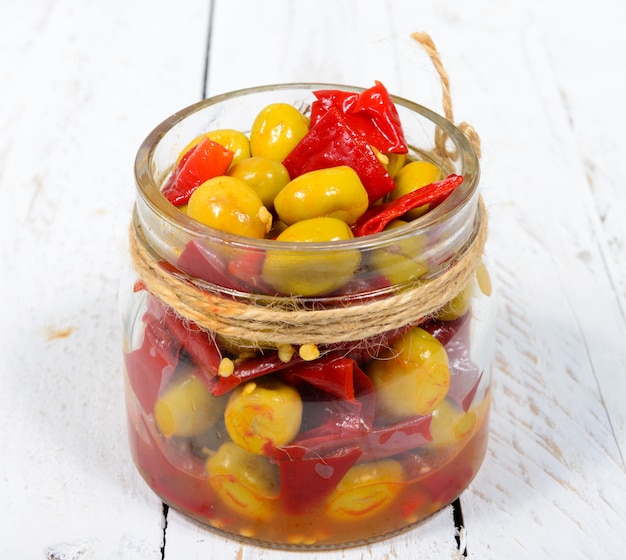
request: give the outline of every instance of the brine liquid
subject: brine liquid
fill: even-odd
[[[406,528],[426,518],[451,502],[465,489],[477,472],[486,453],[488,434],[489,393],[475,409],[476,421],[470,436],[463,440],[444,447],[427,444],[392,457],[402,465],[404,480],[380,484],[369,493],[366,506],[354,512],[345,511],[339,520],[325,500],[297,515],[282,507],[280,492],[267,505],[268,517],[252,519],[240,514],[224,503],[223,497],[215,494],[207,477],[204,462],[173,441],[162,437],[154,427],[151,417],[143,413],[130,392],[128,396],[128,412],[130,448],[138,470],[151,488],[171,507],[206,525],[235,536],[270,546],[287,547],[337,547],[369,542]],[[235,501],[241,497],[229,496]],[[217,430],[213,437],[220,437]]]

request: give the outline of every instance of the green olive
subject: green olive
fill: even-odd
[[[425,330],[415,327],[392,344],[387,355],[380,359],[371,360],[366,372],[372,380],[377,396],[377,413],[386,418],[400,419],[418,415],[425,415],[431,413],[447,395],[450,385],[450,372],[447,354],[442,344]]]
[[[226,429],[233,441],[243,448],[255,454],[268,454],[276,447],[289,443],[299,431],[302,418],[303,403],[298,391],[290,385],[276,379],[267,378],[257,381],[251,381],[236,388],[232,393],[228,401],[224,415]]]
[[[439,405],[432,413],[430,429],[432,440],[428,445],[434,447],[445,447],[468,439],[475,431],[477,424],[477,415],[475,411],[471,410],[465,411],[447,397]]]
[[[391,459],[386,459],[367,463],[357,464],[349,469],[328,499],[327,514],[332,518],[338,521],[359,521],[373,516],[385,510],[393,501],[400,491],[404,477],[402,466],[398,461]]]
[[[274,201],[274,205],[279,218],[284,222],[290,225],[302,220],[324,216],[338,218],[351,226],[367,210],[369,203],[368,194],[356,172],[348,166],[338,166],[330,168],[317,170],[306,173],[292,180],[279,192]]]
[[[196,435],[209,429],[215,425],[223,413],[225,400],[212,395],[201,381],[194,374],[190,373],[177,380],[162,393],[157,400],[154,407],[154,418],[156,426],[160,433],[167,437],[177,436],[182,437],[188,437]]]
[[[275,504],[279,485],[277,467],[271,463],[266,457],[249,452],[232,442],[226,442],[220,446],[216,453],[207,460],[206,469],[210,484],[212,488],[226,506],[233,511],[250,519],[265,520],[271,518],[275,512]]]
[[[209,180],[200,185],[192,194],[188,202],[187,215],[207,225],[223,231],[255,238],[263,238],[271,226],[271,216],[259,196],[254,189],[239,179],[227,176],[220,176]]]
[[[426,161],[412,161],[401,167],[394,177],[396,187],[389,195],[389,199],[394,200],[408,193],[440,180],[443,178],[441,171],[438,167],[431,163]],[[422,215],[428,211],[429,205],[427,204],[409,211],[406,215],[408,219],[414,219]]]
[[[348,282],[353,276],[362,259],[358,250],[332,250],[315,253],[303,247],[302,251],[283,251],[278,248],[267,251],[262,273],[265,282],[283,294],[306,296],[315,296],[330,293],[337,290]],[[276,238],[278,241],[303,243],[340,241],[352,239],[353,235],[349,226],[338,218],[322,217],[298,222],[288,227]]]
[[[474,292],[474,286],[475,282],[472,277],[466,284],[462,290],[453,299],[449,301],[435,314],[435,318],[442,321],[452,321],[458,319],[468,311]]]
[[[277,194],[289,183],[290,179],[288,171],[282,163],[278,161],[258,156],[245,159],[232,166],[226,174],[244,181],[255,190],[260,197],[263,203],[267,208],[272,209],[274,205],[274,200]]]
[[[417,279],[425,274],[429,270],[423,256],[426,240],[423,235],[414,235],[383,248],[376,249],[371,256],[371,261],[378,272],[382,274],[393,284],[400,284]],[[404,226],[407,222],[400,220],[393,220],[384,230],[389,230]]]
[[[282,162],[285,158],[308,132],[309,128],[309,120],[293,106],[286,103],[273,103],[262,109],[256,117],[251,128],[250,139],[251,154]]]

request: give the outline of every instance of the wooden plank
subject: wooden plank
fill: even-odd
[[[161,504],[140,479],[129,458],[124,415],[117,292],[134,187],[132,171],[134,155],[145,134],[173,110],[200,98],[208,13],[206,1],[184,2],[174,8],[168,2],[123,2],[89,3],[67,0],[59,2],[28,2],[2,8],[0,19],[0,76],[3,102],[0,106],[0,184],[5,212],[0,224],[3,306],[1,317],[2,349],[0,444],[2,451],[0,550],[9,558],[159,558],[162,539]]]
[[[281,2],[267,2],[244,23],[235,14],[255,9],[241,2],[218,6],[217,16],[224,18],[212,50],[210,84],[214,92],[271,82],[321,80],[365,85],[379,78],[395,92],[437,109],[440,96],[430,63],[405,40],[410,32],[425,29],[435,38],[451,76],[457,117],[471,122],[481,134],[484,146],[483,189],[492,213],[490,250],[500,291],[500,322],[498,332],[492,445],[485,466],[463,500],[469,551],[479,557],[552,557],[565,552],[574,557],[589,557],[602,550],[610,557],[624,545],[624,352],[624,320],[620,308],[620,252],[614,252],[624,228],[606,230],[616,241],[609,245],[593,205],[587,180],[589,162],[581,161],[573,131],[567,122],[567,93],[555,79],[551,62],[571,57],[568,47],[580,37],[567,25],[551,35],[559,16],[555,5],[515,2],[502,6],[480,1],[464,8],[446,1],[431,9],[424,2],[362,3],[358,14],[349,13],[348,4],[333,2],[337,9],[296,10]],[[223,21],[236,21],[241,34],[253,38],[256,46],[225,57],[219,47],[232,32]],[[585,29],[590,3],[573,5],[567,17]],[[596,130],[600,133],[610,125],[605,123]],[[553,50],[544,48],[549,37]],[[607,267],[607,254],[615,263]]]

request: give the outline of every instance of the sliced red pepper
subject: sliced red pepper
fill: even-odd
[[[234,277],[229,273],[227,260],[204,248],[199,242],[193,241],[188,242],[178,259],[177,264],[179,270],[194,277],[205,281],[217,286],[229,289],[238,290],[245,290],[246,286],[241,283],[238,278]]]
[[[436,205],[442,202],[463,182],[463,176],[452,174],[442,180],[435,182],[408,193],[395,200],[382,204],[370,206],[367,211],[363,214],[352,228],[355,236],[363,236],[381,232],[392,221],[401,217],[408,211],[426,204]]]
[[[338,90],[322,90],[314,92],[317,100],[311,104],[311,127],[315,125],[331,107],[335,107],[344,115],[350,127],[356,132],[369,144],[373,146],[383,153],[407,153],[408,149],[397,110],[388,92],[381,82],[376,81],[374,86],[360,93],[349,92]]]
[[[276,449],[274,459],[279,468],[281,499],[287,512],[296,515],[304,513],[312,506],[319,503],[333,491],[339,482],[361,455],[361,449],[357,446],[343,448],[323,458],[312,452],[301,447],[291,445]]]
[[[354,375],[356,370],[360,371],[355,361],[348,358],[339,358],[331,356],[325,356],[312,362],[301,363],[296,367],[291,367],[282,374],[283,379],[292,385],[298,385],[300,381],[304,381],[324,391],[337,398],[354,402],[355,398]]]
[[[265,258],[265,252],[257,252],[245,251],[247,252],[235,255],[228,263],[228,272],[250,291],[254,293],[267,294],[274,294],[277,292],[269,287],[263,279],[262,271]]]
[[[151,413],[162,385],[170,379],[174,372],[178,363],[181,346],[161,324],[157,319],[147,312],[143,319],[145,324],[144,337],[140,347],[124,355],[125,365],[129,382],[132,390],[136,396],[145,412]]]
[[[222,145],[205,136],[200,142],[185,153],[163,188],[162,193],[166,199],[176,206],[180,206],[186,204],[194,190],[200,185],[209,179],[222,175],[226,172],[232,161],[234,154]]]
[[[351,167],[359,177],[368,194],[370,204],[395,189],[395,183],[366,141],[350,127],[344,115],[335,107],[331,107],[326,113],[296,146],[283,162],[292,179],[308,172],[326,168],[345,165]]]
[[[307,413],[303,418],[301,439],[311,439],[329,436],[339,438],[348,435],[360,434],[372,428],[375,414],[375,403],[373,386],[369,378],[352,359],[335,355],[327,355],[314,362],[306,362],[287,369],[280,376],[289,384],[297,387],[307,405]]]
[[[221,352],[214,337],[193,323],[184,320],[167,308],[156,297],[150,297],[148,301],[148,310],[150,314],[160,321],[163,326],[180,345],[183,350],[187,353],[197,368],[196,373],[200,379],[211,382],[212,378],[216,377],[221,359]]]
[[[324,457],[335,452],[342,447],[358,446],[362,451],[362,461],[368,461],[393,456],[419,447],[432,440],[430,426],[432,418],[428,416],[416,416],[391,425],[378,426],[368,431],[352,434],[347,433],[341,434],[334,431],[314,437],[299,437],[290,445],[303,447]]]
[[[295,354],[289,362],[283,362],[279,357],[277,351],[270,354],[256,357],[248,359],[242,362],[235,362],[235,368],[233,374],[227,377],[219,377],[216,385],[210,389],[213,395],[218,396],[225,394],[243,382],[286,369],[297,363],[302,362],[302,358]]]

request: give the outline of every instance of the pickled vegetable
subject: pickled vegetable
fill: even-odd
[[[283,294],[307,296],[315,296],[330,293],[342,287],[352,278],[361,260],[360,253],[356,250],[349,251],[343,250],[326,250],[315,255],[305,252],[292,251],[284,252],[279,248],[268,251],[263,268],[263,280]],[[353,235],[348,225],[339,219],[330,217],[320,217],[298,222],[288,227],[277,237],[277,241],[304,243],[338,241],[352,239]]]
[[[372,263],[391,283],[400,285],[406,282],[418,279],[428,271],[428,266],[423,257],[426,241],[422,235],[413,235],[392,245],[376,250],[371,257]],[[395,220],[386,226],[385,231],[405,226],[408,222],[401,220]]]
[[[250,142],[251,154],[282,162],[309,130],[309,120],[293,106],[285,103],[274,103],[265,107],[257,116],[252,124],[250,135]]]
[[[474,432],[478,424],[475,411],[465,411],[446,397],[432,413],[431,425],[430,430],[431,430],[432,442],[429,446],[443,447],[456,444],[469,438]]]
[[[278,493],[278,470],[266,457],[249,452],[232,442],[223,443],[215,454],[206,461],[206,470],[210,485],[218,495],[222,503],[235,512],[248,518],[256,520],[267,520],[275,514],[275,499]]]
[[[187,214],[198,221],[222,231],[255,238],[263,238],[271,227],[271,216],[263,204],[258,194],[244,182],[236,178],[225,176],[220,176],[205,182],[196,189],[189,199]]]
[[[346,165],[331,168],[318,170],[303,174],[290,182],[279,192],[274,201],[274,205],[279,218],[286,224],[291,225],[299,221],[319,217],[331,217],[339,219],[350,225],[354,224],[357,220],[368,208],[368,194],[355,171]]]
[[[167,437],[187,437],[196,435],[214,426],[221,417],[224,409],[224,400],[213,396],[193,372],[189,372],[166,389],[156,401],[154,408],[154,417],[156,426],[160,433]]]
[[[258,156],[245,159],[231,166],[226,175],[240,179],[253,188],[257,193],[265,206],[269,209],[273,209],[274,205],[274,199],[290,180],[289,174],[283,164],[278,161]]]
[[[450,371],[446,350],[439,341],[423,329],[416,327],[393,344],[384,359],[371,361],[366,371],[372,380],[377,396],[377,413],[386,418],[398,419],[418,415],[426,415],[433,411],[445,397],[450,387]]]
[[[287,444],[294,439],[300,428],[303,404],[299,393],[292,386],[275,379],[265,379],[245,383],[234,390],[228,401],[224,415],[225,424],[229,435],[239,446],[253,453],[269,455],[275,447]]]
[[[362,520],[378,514],[390,506],[400,491],[403,478],[403,470],[400,463],[391,459],[355,465],[345,475],[329,498],[327,512],[329,516],[338,521],[349,521]]]
[[[441,171],[437,166],[427,161],[411,161],[399,169],[394,176],[396,187],[389,195],[389,200],[395,200],[408,193],[443,179]],[[427,204],[409,211],[407,215],[408,219],[414,219],[422,215],[428,211],[429,205]]]

